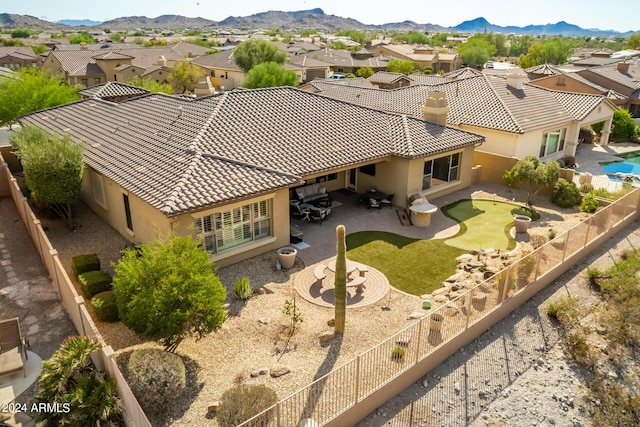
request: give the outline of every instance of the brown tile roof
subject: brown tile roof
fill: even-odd
[[[551,91],[554,96],[576,120],[582,121],[586,116],[603,103],[606,98],[601,95],[575,93],[556,91]],[[614,110],[617,107],[613,106]]]
[[[0,46],[0,58],[7,56],[21,57],[20,58],[36,60],[37,58],[31,47],[27,46]]]
[[[87,164],[169,216],[292,185],[300,181],[300,177],[373,161],[392,155],[407,157],[421,157],[478,143],[485,139],[478,135],[425,122],[414,118],[381,112],[291,88],[272,88],[256,90],[236,90],[217,96],[189,99],[151,94],[117,104],[95,99],[89,99],[23,116],[21,122],[43,127],[60,133],[70,130],[75,139],[86,143],[85,160]]]
[[[467,67],[449,72],[443,75],[442,77],[447,80],[458,79],[462,79],[476,77],[482,75],[482,71],[468,67]],[[431,76],[434,77],[436,76]]]
[[[87,98],[91,97],[98,98],[107,98],[123,96],[138,96],[150,93],[145,89],[117,82],[108,82],[77,91],[79,92],[77,93]]]
[[[586,70],[577,72],[578,74],[590,81],[590,75],[596,75],[623,86],[633,91],[640,89],[640,65],[630,64],[627,72],[622,72],[617,69],[618,65],[616,64],[611,66],[597,67],[590,68]]]
[[[543,64],[531,67],[524,70],[527,74],[539,75],[546,76],[551,75],[562,74],[562,71],[550,64]]]
[[[115,60],[128,59],[132,59],[135,57],[134,56],[120,52],[116,52],[110,51],[112,52],[108,52],[100,53],[92,57],[95,60]]]
[[[515,133],[524,133],[532,130],[565,123],[574,119],[549,91],[525,84],[523,90],[516,90],[507,86],[505,78],[499,76],[482,74],[474,77],[432,85],[414,85],[393,90],[387,90],[360,88],[337,87],[320,83],[316,85],[323,95],[380,110],[410,115],[416,117],[422,117],[421,107],[427,98],[428,91],[439,90],[445,91],[450,110],[447,119],[448,123],[456,125],[464,124]]]

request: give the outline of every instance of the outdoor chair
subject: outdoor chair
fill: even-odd
[[[20,330],[19,319],[15,318],[0,321],[0,376],[4,376],[13,374],[22,370],[25,377],[26,377],[25,363],[28,358],[27,353],[27,348],[29,345],[27,338],[23,337]]]
[[[330,209],[326,208],[311,207],[310,209],[309,207],[309,221],[320,222],[322,225],[322,221],[329,215],[330,211]]]
[[[386,198],[381,200],[379,204],[388,205],[390,209],[391,208],[393,199],[395,194],[393,193],[389,195]]]
[[[380,209],[381,207],[381,202],[377,201],[376,199],[370,198],[369,199],[369,205],[368,207],[369,209],[374,208]]]

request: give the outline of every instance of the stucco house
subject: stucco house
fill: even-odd
[[[24,67],[34,68],[38,66],[38,56],[35,54],[30,46],[0,46],[0,67],[4,67],[16,71]]]
[[[406,194],[409,190],[422,187],[426,174],[438,179],[437,193],[444,194],[469,186],[473,178],[472,161],[475,147],[485,141],[482,136],[405,115],[388,113],[287,87],[230,91],[219,95],[199,98],[174,97],[162,94],[149,94],[117,103],[91,98],[20,117],[21,124],[38,126],[60,133],[70,133],[74,140],[85,145],[84,157],[86,165],[82,188],[82,200],[131,242],[144,242],[174,233],[202,238],[216,265],[223,266],[287,245],[290,237],[290,201],[296,194],[293,187],[321,181],[327,192],[345,188],[363,192],[374,186],[387,193]],[[442,119],[442,109],[426,106],[424,116]],[[433,175],[433,165],[437,165],[437,176]]]
[[[330,97],[355,103],[375,109],[421,117],[421,108],[430,91],[442,92],[448,106],[446,125],[483,135],[487,140],[477,151],[508,157],[522,158],[528,155],[535,155],[544,160],[560,159],[568,155],[574,155],[578,144],[580,128],[595,123],[604,122],[602,144],[607,143],[616,106],[601,95],[564,92],[537,87],[526,83],[526,76],[522,74],[492,75],[458,72],[466,77],[447,79],[439,84],[418,84],[391,90],[344,87],[324,81],[314,81],[314,91]]]

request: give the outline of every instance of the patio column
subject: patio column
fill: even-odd
[[[604,125],[603,128],[601,132],[600,143],[601,146],[607,146],[608,144],[612,126],[612,119],[611,119],[604,121]]]

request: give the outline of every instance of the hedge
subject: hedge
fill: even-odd
[[[97,294],[91,299],[91,303],[94,309],[96,317],[98,320],[106,322],[114,322],[119,320],[118,312],[113,289],[108,291],[102,292]]]
[[[86,254],[72,257],[71,266],[74,277],[78,278],[79,275],[91,271],[100,270],[100,260],[96,254]]]
[[[90,299],[97,294],[112,289],[112,277],[108,272],[101,270],[97,270],[79,274],[78,279],[81,290],[86,299]]]

